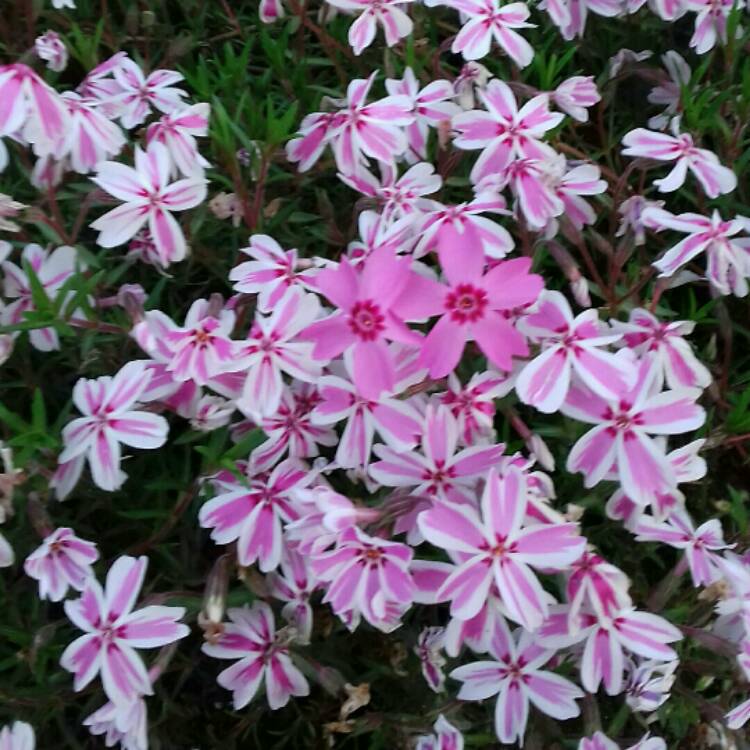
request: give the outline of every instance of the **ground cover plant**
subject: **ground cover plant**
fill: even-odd
[[[744,749],[750,709],[750,566],[748,520],[750,210],[745,176],[750,158],[750,36],[742,0],[424,0],[157,0],[5,0],[0,9],[0,744],[1,748],[414,748],[436,750],[522,745],[533,750]]]

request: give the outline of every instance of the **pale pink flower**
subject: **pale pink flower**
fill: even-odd
[[[641,356],[647,354],[654,358],[663,377],[670,388],[689,387],[706,388],[711,382],[711,375],[707,368],[697,359],[690,345],[684,337],[692,333],[695,325],[693,321],[680,321],[662,322],[647,310],[638,308],[631,310],[628,322],[611,321],[614,330],[623,334],[623,340],[630,350]]]
[[[625,9],[623,0],[545,0],[544,7],[555,25],[559,28],[564,39],[571,40],[577,36],[583,36],[589,11],[605,17],[613,17],[624,14]]]
[[[493,41],[509,56],[518,67],[523,68],[530,64],[534,55],[533,47],[514,29],[533,28],[534,24],[527,23],[530,13],[528,6],[521,1],[503,5],[497,0],[426,0],[428,6],[444,5],[458,10],[465,22],[452,44],[451,51],[455,53],[461,53],[466,60],[478,60],[488,55]]]
[[[412,32],[413,22],[400,6],[414,0],[326,0],[329,4],[339,9],[350,12],[361,11],[349,29],[348,42],[357,56],[374,41],[378,23],[382,26],[387,47],[391,47]]]
[[[600,101],[601,97],[592,76],[574,76],[562,82],[551,95],[555,105],[577,121],[585,123],[589,120],[588,109]]]
[[[66,68],[68,61],[68,54],[66,46],[60,36],[54,31],[49,30],[44,34],[36,38],[34,47],[36,54],[39,58],[47,63],[47,67],[54,72],[61,72]]]
[[[444,647],[445,629],[441,627],[426,627],[420,633],[414,651],[420,661],[422,674],[431,690],[438,693],[444,690],[445,675],[443,671],[446,661],[441,652]]]
[[[389,252],[402,253],[411,249],[420,214],[416,212],[409,213],[394,221],[387,221],[384,216],[372,210],[366,210],[361,212],[358,218],[359,239],[351,241],[347,248],[347,256],[354,265],[377,252]],[[339,175],[341,180],[351,185],[350,179]],[[364,167],[358,174],[365,173]]]
[[[399,625],[398,616],[410,606],[414,598],[415,586],[409,571],[409,565],[413,556],[413,550],[408,545],[370,536],[355,527],[350,527],[341,533],[333,550],[314,555],[311,561],[311,568],[319,580],[328,584],[323,603],[330,603],[334,612],[343,619],[354,618],[361,614],[374,627],[389,632]]]
[[[196,398],[193,404],[189,418],[191,427],[196,430],[208,432],[219,428],[228,425],[236,409],[236,404],[223,398],[206,394],[200,395],[196,391]]]
[[[733,730],[740,730],[750,719],[750,699],[748,699],[731,710],[724,717],[729,728]]]
[[[717,562],[718,556],[715,552],[730,547],[724,541],[721,525],[719,519],[712,519],[702,524],[696,529],[688,513],[681,509],[675,509],[666,521],[660,522],[650,516],[644,514],[638,520],[633,529],[637,541],[661,542],[675,548],[684,550],[694,586],[707,586],[722,576],[721,570]]]
[[[491,78],[491,73],[486,67],[479,63],[470,60],[463,65],[458,75],[453,82],[454,90],[460,106],[461,110],[470,110],[474,108],[478,102],[475,100],[475,96],[481,91],[485,89],[488,82]]]
[[[121,454],[121,444],[136,448],[154,449],[164,445],[168,432],[168,424],[162,416],[134,409],[136,403],[148,385],[151,375],[143,361],[134,361],[126,364],[114,377],[106,376],[95,379],[79,379],[73,390],[73,403],[84,416],[75,419],[64,428],[62,434],[65,447],[59,457],[59,464],[65,464],[76,459],[80,469],[85,458],[88,462],[94,482],[104,490],[113,491],[119,488],[128,476],[120,470]]]
[[[633,662],[629,671],[625,688],[625,697],[627,705],[634,711],[645,713],[653,713],[669,699],[679,661],[665,662],[650,660],[644,660],[637,664]]]
[[[74,690],[81,691],[100,673],[104,690],[111,701],[117,706],[131,703],[136,697],[153,694],[151,681],[141,658],[134,649],[161,647],[189,635],[189,627],[176,622],[185,615],[185,608],[153,605],[132,611],[142,586],[148,562],[146,557],[135,558],[124,556],[117,559],[108,572],[104,590],[94,577],[89,578],[79,599],[65,601],[65,611],[70,620],[85,633],[70,644],[61,655],[61,666],[75,675]]]
[[[72,277],[76,270],[77,256],[75,248],[68,246],[61,246],[51,252],[34,243],[25,246],[21,256],[22,261],[29,265],[49,300],[54,302],[66,281]],[[12,301],[0,311],[0,321],[5,325],[15,325],[24,321],[25,313],[35,310],[31,283],[25,271],[13,262],[5,260],[1,265],[4,274],[3,285],[3,295]],[[54,327],[31,329],[29,336],[32,346],[41,351],[49,351],[59,349],[59,339]]]
[[[212,529],[211,536],[217,544],[227,544],[237,540],[238,562],[245,567],[257,562],[261,570],[266,573],[275,569],[281,564],[283,548],[282,536],[283,524],[300,518],[293,500],[294,491],[304,487],[312,480],[309,470],[297,461],[289,459],[277,465],[270,474],[259,474],[247,476],[244,481],[236,479],[232,474],[212,480],[219,494],[203,505],[199,513],[199,521],[202,527]]]
[[[61,96],[44,82],[32,69],[21,63],[0,66],[0,99],[3,103],[0,113],[0,136],[20,134],[22,140],[32,144],[34,152],[39,157],[48,155],[55,150],[56,145],[66,132],[69,125],[69,118]]]
[[[649,128],[660,130],[668,125],[672,117],[678,114],[681,102],[682,89],[689,84],[692,73],[691,69],[680,54],[673,50],[669,50],[661,58],[668,76],[661,84],[653,88],[647,97],[649,102],[661,105],[665,107],[664,111],[658,115],[650,118],[647,123]]]
[[[385,83],[386,89],[390,95],[404,95],[411,101],[414,122],[406,127],[406,134],[408,142],[407,160],[411,162],[427,159],[427,140],[430,127],[437,128],[442,122],[450,122],[452,117],[462,111],[453,101],[455,95],[453,86],[449,81],[441,79],[432,81],[420,89],[420,83],[411,67],[404,69],[403,79],[386,79]]]
[[[691,135],[680,132],[680,117],[674,117],[671,122],[672,135],[640,128],[628,132],[623,138],[622,142],[626,148],[622,150],[623,155],[647,158],[659,161],[675,162],[674,167],[665,178],[654,180],[654,184],[663,193],[675,191],[683,185],[689,169],[697,179],[710,199],[731,192],[737,187],[737,177],[732,170],[720,164],[718,157],[711,151],[696,146]]]
[[[433,727],[435,735],[423,735],[417,738],[417,742],[415,750],[464,750],[464,739],[460,731],[453,726],[441,713],[437,719]]]
[[[94,543],[78,538],[70,528],[58,528],[45,537],[41,546],[29,555],[24,564],[25,573],[39,582],[39,598],[54,601],[61,601],[70,587],[82,591],[86,582],[93,573],[91,566],[99,557]]]
[[[528,101],[519,110],[512,89],[503,81],[493,78],[484,91],[478,94],[487,110],[475,110],[457,115],[453,120],[453,127],[458,133],[453,143],[459,148],[470,150],[483,149],[471,172],[472,182],[477,183],[487,176],[502,171],[515,159],[547,159],[555,155],[554,150],[541,140],[546,132],[555,127],[564,119],[564,114],[549,111],[549,95],[541,94]]]
[[[577,750],[620,750],[619,746],[600,731],[598,731],[590,737],[581,739]],[[666,744],[662,738],[651,737],[647,734],[637,743],[625,750],[666,750]]]
[[[202,652],[214,658],[239,660],[234,664],[220,673],[217,680],[218,684],[233,693],[234,708],[238,710],[245,707],[255,696],[262,682],[265,681],[266,697],[271,710],[276,710],[286,705],[292,696],[305,696],[309,694],[309,686],[306,679],[292,661],[287,643],[276,632],[273,612],[267,603],[256,601],[251,608],[229,608],[228,613],[230,622],[224,623],[222,632],[214,642],[202,644]]]
[[[576,523],[545,524],[523,527],[528,503],[528,481],[525,475],[511,466],[503,477],[499,477],[494,469],[489,472],[481,501],[481,517],[472,507],[437,502],[418,517],[419,528],[426,539],[436,546],[466,555],[467,559],[452,573],[441,587],[439,597],[451,599],[451,613],[462,620],[476,616],[487,598],[492,583],[496,583],[506,614],[529,630],[536,630],[548,614],[548,598],[531,568],[561,569],[573,563],[583,552],[586,540],[579,535]]]
[[[578,716],[581,711],[575,701],[585,695],[576,684],[554,673],[541,668],[554,657],[554,651],[540,646],[536,641],[534,635],[521,628],[511,633],[504,621],[499,620],[492,635],[489,651],[494,660],[481,661],[462,666],[452,671],[450,676],[463,683],[458,695],[459,700],[482,700],[498,694],[495,712],[495,732],[502,743],[523,743],[530,703],[545,714],[560,721]]]
[[[616,466],[621,487],[630,499],[640,505],[647,505],[658,493],[669,493],[675,488],[678,480],[674,468],[669,464],[664,449],[650,436],[679,434],[699,428],[705,420],[705,410],[695,403],[701,391],[684,387],[654,394],[652,387],[658,372],[649,359],[640,362],[637,383],[630,389],[623,389],[618,398],[604,399],[583,386],[573,385],[560,411],[566,415],[596,426],[577,441],[568,456],[567,471],[584,473],[586,487],[593,487]]]
[[[696,53],[700,55],[704,54],[713,48],[719,40],[723,44],[727,43],[728,16],[734,7],[741,11],[745,8],[745,0],[686,0],[686,8],[696,12],[694,33],[690,41],[689,46],[695,49]],[[737,27],[737,32],[741,34],[741,28]]]
[[[601,179],[600,167],[592,164],[580,164],[569,169],[565,157],[561,155],[548,162],[548,181],[557,198],[561,201],[565,218],[579,231],[586,225],[593,224],[596,220],[596,214],[591,206],[582,196],[597,195],[607,191],[607,182]],[[558,226],[556,220],[550,220],[547,230],[547,236],[553,236],[557,234]]]
[[[274,571],[268,574],[265,580],[270,596],[285,602],[282,611],[282,615],[286,621],[297,629],[297,641],[304,644],[309,643],[312,631],[313,621],[313,613],[310,603],[310,598],[319,584],[313,576],[306,558],[295,550],[288,547],[284,550],[281,562],[281,573]]]
[[[32,726],[24,722],[14,720],[13,724],[4,726],[0,732],[0,750],[35,750],[36,744],[35,735]]]
[[[193,176],[170,183],[170,159],[166,148],[161,143],[152,142],[146,152],[136,147],[134,168],[112,161],[101,162],[97,166],[97,176],[91,179],[96,185],[125,203],[105,214],[90,225],[100,232],[97,242],[102,247],[109,248],[122,244],[133,237],[147,222],[163,266],[184,259],[187,247],[184,235],[172,212],[190,209],[202,202],[206,196],[206,180],[202,177]]]
[[[528,350],[525,338],[506,316],[507,311],[535,302],[543,286],[542,277],[529,273],[531,258],[520,258],[499,262],[486,272],[484,255],[478,247],[464,247],[451,241],[440,248],[440,263],[448,283],[443,284],[427,279],[421,280],[422,308],[430,314],[439,314],[440,318],[430,331],[424,342],[419,364],[428,368],[431,378],[445,377],[458,365],[467,341],[474,340],[492,365],[503,371],[511,371],[514,357],[527,356]]]
[[[0,533],[0,568],[10,567],[15,562],[15,555],[12,548],[2,533]]]
[[[92,735],[104,735],[104,741],[108,748],[120,743],[122,750],[148,750],[148,724],[146,703],[140,696],[126,703],[118,706],[109,701],[82,721],[83,725],[88,727]]]
[[[618,208],[618,212],[621,216],[620,224],[615,236],[620,237],[624,236],[628,231],[632,234],[635,245],[640,246],[646,243],[646,230],[655,228],[648,219],[649,213],[648,209],[654,208],[658,209],[664,207],[664,201],[651,201],[639,195],[635,195],[622,202]]]
[[[55,152],[56,159],[68,159],[73,170],[81,174],[86,174],[94,170],[100,162],[118,156],[126,142],[125,136],[119,126],[105,116],[95,100],[83,98],[75,92],[66,92],[61,96],[69,115],[69,125]]]
[[[534,311],[520,320],[519,327],[522,332],[542,343],[541,353],[523,367],[516,380],[515,387],[520,399],[545,413],[553,413],[559,410],[571,386],[573,374],[589,388],[604,398],[614,399],[633,384],[636,373],[633,362],[602,349],[619,340],[623,335],[610,330],[598,320],[598,312],[593,309],[585,310],[574,318],[568,302],[560,292],[546,290],[541,293]]]
[[[733,294],[744,297],[748,292],[747,278],[750,274],[750,237],[734,237],[741,232],[750,233],[750,220],[739,216],[732,220],[723,220],[716,209],[710,218],[694,213],[674,215],[665,210],[653,208],[645,210],[644,215],[650,226],[658,231],[668,228],[690,235],[672,247],[657,261],[653,263],[663,277],[669,277],[701,253],[707,253],[707,276],[711,284],[722,294]]]
[[[111,71],[121,91],[110,98],[110,104],[117,108],[122,125],[127,129],[131,129],[143,123],[151,113],[153,108],[168,114],[183,106],[182,98],[186,96],[186,91],[172,87],[184,78],[179,72],[168,70],[155,70],[146,77],[140,67],[131,58],[123,57]]]
[[[412,495],[466,503],[473,498],[472,488],[480,477],[500,460],[504,449],[504,445],[474,446],[457,451],[459,434],[457,421],[446,406],[431,406],[426,409],[421,440],[422,453],[411,450],[400,452],[384,445],[375,445],[374,452],[381,460],[370,465],[369,474],[376,481],[385,486],[414,488]]]
[[[13,200],[12,197],[6,194],[0,193],[0,231],[7,232],[16,232],[20,231],[20,226],[16,223],[10,220],[18,215],[21,210],[28,208],[27,205]]]
[[[264,313],[272,312],[289,287],[307,287],[311,273],[300,269],[297,249],[283,250],[275,240],[268,235],[256,234],[250,237],[248,247],[239,250],[252,259],[239,264],[230,271],[229,279],[234,282],[233,287],[237,292],[258,295],[257,302],[258,309]]]
[[[321,364],[313,358],[313,343],[297,339],[300,331],[317,319],[321,307],[316,295],[306,293],[297,288],[290,288],[277,302],[273,311],[267,316],[257,312],[246,341],[237,346],[236,355],[242,362],[242,369],[246,376],[242,394],[236,405],[245,414],[256,420],[276,413],[281,402],[283,387],[282,372],[294,379],[313,383],[321,376]]]
[[[550,171],[555,169],[555,161],[553,157],[545,160],[521,158],[509,163],[501,173],[490,175],[488,179],[498,181],[498,189],[509,185],[516,199],[516,211],[520,210],[526,222],[531,229],[538,231],[551,226],[555,232],[555,225],[551,225],[552,220],[565,212],[566,206],[555,187],[555,179]]]
[[[122,92],[121,86],[112,78],[113,71],[128,57],[126,52],[120,51],[98,65],[89,72],[79,86],[77,90],[84,99],[91,99],[97,101],[101,107],[104,114],[110,118],[116,118],[118,114],[118,108],[111,104],[112,96]]]
[[[158,122],[150,124],[146,133],[146,142],[149,144],[155,141],[163,144],[166,148],[174,168],[173,173],[180,173],[186,177],[201,176],[204,169],[210,166],[209,162],[200,155],[195,138],[208,136],[210,109],[209,103],[198,103],[163,115]]]
[[[69,8],[75,9],[75,0],[52,0],[52,4],[54,8],[58,9],[62,9]]]

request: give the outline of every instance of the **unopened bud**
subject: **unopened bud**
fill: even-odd
[[[27,505],[27,513],[32,526],[38,535],[44,539],[52,533],[53,529],[51,520],[36,492],[32,492],[28,494]]]
[[[527,449],[534,457],[539,465],[547,471],[554,471],[555,467],[555,459],[545,442],[538,434],[534,433],[526,440]]]
[[[229,571],[231,560],[230,554],[224,554],[217,559],[209,573],[204,591],[203,607],[198,616],[198,622],[208,638],[209,631],[215,631],[217,625],[222,623],[224,616],[228,591]]]

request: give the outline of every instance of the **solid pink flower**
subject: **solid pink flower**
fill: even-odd
[[[128,704],[138,696],[153,694],[151,681],[141,658],[134,649],[161,647],[189,635],[189,627],[176,621],[185,615],[185,608],[153,605],[132,611],[142,586],[148,562],[146,557],[135,558],[124,556],[117,559],[108,572],[104,590],[94,577],[89,578],[79,599],[65,601],[65,611],[70,620],[85,633],[70,644],[61,655],[61,666],[75,675],[74,689],[79,692],[100,673],[104,690],[115,705]]]
[[[342,10],[352,12],[361,11],[349,29],[348,42],[357,56],[373,42],[378,24],[382,26],[385,36],[386,46],[391,47],[412,32],[413,22],[400,7],[414,0],[326,0],[330,5]]]
[[[601,97],[595,84],[593,76],[574,76],[562,82],[552,93],[552,98],[556,106],[579,122],[588,122],[589,118],[588,109],[600,101]]]
[[[469,502],[474,496],[472,489],[480,477],[500,460],[505,445],[472,446],[458,451],[458,422],[447,407],[430,405],[426,408],[421,439],[422,453],[411,450],[400,452],[384,445],[375,445],[374,452],[381,460],[369,466],[369,475],[377,482],[386,486],[414,488],[412,494],[459,502]]]
[[[415,750],[464,750],[464,739],[460,731],[453,726],[441,713],[437,719],[433,727],[435,735],[424,735],[417,738],[417,742]]]
[[[249,566],[257,561],[262,572],[272,571],[280,565],[284,546],[282,536],[283,524],[300,518],[293,499],[294,491],[304,487],[312,480],[310,472],[301,462],[289,459],[277,465],[270,474],[259,474],[247,476],[243,482],[231,476],[215,478],[212,482],[220,493],[203,505],[199,513],[199,521],[202,527],[212,529],[211,537],[217,544],[228,544],[236,540],[238,560],[241,565]]]
[[[423,536],[435,546],[467,555],[467,559],[451,574],[442,586],[438,596],[451,599],[451,613],[461,619],[469,619],[479,613],[494,581],[507,615],[528,630],[535,630],[543,623],[548,611],[548,597],[531,568],[564,569],[581,556],[586,540],[579,535],[576,523],[544,524],[524,526],[528,501],[528,484],[526,476],[515,467],[511,467],[502,478],[493,469],[489,472],[481,501],[481,517],[472,507],[438,502],[419,515],[418,523]]]
[[[45,537],[41,546],[29,555],[24,562],[25,573],[39,582],[39,598],[54,601],[61,601],[70,587],[82,591],[86,582],[93,573],[91,566],[100,557],[94,543],[78,538],[71,528],[58,528]]]
[[[400,625],[398,618],[393,616],[394,609],[400,614],[410,606],[414,598],[415,586],[409,571],[409,565],[413,556],[413,550],[408,545],[370,536],[355,527],[350,527],[341,533],[333,550],[314,555],[311,562],[312,570],[320,581],[327,582],[328,586],[323,602],[330,603],[334,612],[343,619],[355,618],[360,614],[374,627],[389,632]]]
[[[518,67],[522,68],[530,64],[534,55],[533,47],[514,29],[533,28],[534,24],[527,23],[530,12],[528,6],[522,2],[515,2],[503,5],[497,0],[426,0],[428,7],[443,5],[456,9],[466,21],[453,42],[451,52],[461,53],[466,60],[478,60],[488,55],[493,41],[509,56]]]
[[[575,701],[583,697],[583,691],[568,679],[542,668],[554,655],[554,651],[540,646],[532,634],[522,628],[517,629],[513,635],[503,620],[499,620],[492,635],[489,651],[494,660],[481,661],[462,666],[452,671],[450,676],[463,683],[458,695],[459,700],[482,700],[498,694],[495,712],[495,732],[502,743],[523,743],[530,704],[545,714],[560,721],[578,716],[581,711]]]
[[[35,734],[32,726],[24,722],[14,720],[13,724],[4,726],[0,732],[0,750],[35,750],[36,745]]]
[[[650,436],[679,434],[699,428],[705,420],[705,410],[696,403],[701,391],[684,387],[654,394],[653,387],[657,372],[651,361],[646,359],[639,364],[638,380],[632,388],[623,390],[615,400],[602,398],[583,386],[573,385],[561,409],[563,414],[596,426],[577,441],[568,456],[567,471],[584,473],[584,486],[593,487],[615,467],[623,490],[631,500],[640,505],[648,505],[658,493],[669,493],[675,488],[678,480],[675,472],[667,460],[664,449]]]
[[[209,162],[200,155],[195,138],[208,136],[210,109],[209,103],[198,103],[162,116],[158,122],[150,124],[146,133],[146,143],[159,142],[166,147],[173,166],[173,173],[180,173],[186,177],[201,176],[204,169],[210,166]]]
[[[709,198],[732,192],[737,187],[737,177],[731,169],[721,165],[718,158],[713,152],[696,146],[691,135],[680,132],[680,117],[673,117],[671,124],[672,135],[640,128],[628,132],[623,138],[622,142],[626,148],[622,150],[623,155],[648,158],[659,161],[676,162],[667,177],[655,180],[654,183],[662,193],[675,191],[683,185],[689,169],[698,180]]]
[[[172,212],[190,209],[202,202],[206,195],[206,181],[203,177],[193,176],[170,183],[170,158],[166,147],[157,141],[148,146],[146,153],[136,146],[134,168],[110,160],[97,164],[97,176],[91,180],[124,204],[105,214],[91,224],[92,228],[100,232],[97,243],[106,249],[128,242],[147,222],[163,266],[182,260],[186,255],[187,247],[184,235]]]
[[[483,149],[471,172],[471,182],[478,183],[489,175],[503,171],[515,159],[549,159],[555,155],[555,151],[541,140],[547,132],[562,122],[564,114],[549,111],[549,95],[541,94],[528,101],[519,110],[513,91],[503,80],[493,79],[479,96],[487,110],[474,110],[457,115],[453,120],[453,127],[458,133],[453,143],[459,148],[470,150]]]
[[[602,349],[619,340],[623,334],[614,333],[598,320],[598,312],[593,309],[585,310],[574,318],[568,302],[560,292],[544,290],[540,295],[534,310],[519,322],[519,329],[528,336],[542,342],[541,353],[527,364],[517,377],[515,387],[520,400],[546,413],[553,413],[559,410],[571,386],[573,374],[589,388],[603,397],[613,399],[633,385],[636,374],[634,363]]]
[[[128,362],[114,377],[105,376],[94,379],[79,379],[73,390],[73,402],[83,416],[75,419],[64,428],[62,433],[64,448],[58,459],[60,464],[76,461],[78,475],[81,470],[84,458],[88,461],[93,480],[101,489],[113,491],[119,488],[128,476],[120,470],[121,454],[121,444],[136,448],[154,449],[163,445],[167,439],[168,425],[163,416],[135,409],[136,403],[148,385],[151,375],[143,361]]]
[[[524,337],[507,318],[504,313],[535,302],[543,286],[542,277],[529,273],[532,259],[524,257],[498,263],[485,273],[485,258],[479,247],[465,247],[453,242],[440,247],[440,263],[447,280],[445,285],[426,279],[421,279],[422,309],[441,316],[425,339],[419,363],[428,368],[431,378],[445,377],[458,365],[467,341],[474,340],[492,365],[503,371],[511,371],[514,357],[528,355],[528,347]]]
[[[234,664],[220,673],[217,680],[219,685],[233,692],[234,709],[238,710],[246,706],[255,696],[263,681],[265,685],[267,702],[273,711],[286,705],[292,696],[305,696],[309,694],[309,686],[306,679],[292,661],[287,644],[276,635],[273,612],[267,603],[256,601],[251,608],[230,608],[227,612],[230,622],[224,623],[222,632],[213,643],[203,643],[202,652],[214,658],[239,660]]]

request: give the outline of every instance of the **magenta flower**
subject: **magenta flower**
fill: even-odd
[[[464,750],[464,740],[462,734],[440,713],[433,727],[435,735],[424,735],[417,738],[417,742],[415,750]]]
[[[53,153],[60,140],[66,133],[70,124],[66,107],[60,95],[50,87],[30,68],[23,64],[17,63],[8,65],[0,65],[0,99],[3,103],[0,113],[0,137],[11,135],[20,134],[23,140],[33,145],[34,153],[40,157]]]
[[[580,710],[575,701],[585,694],[574,683],[554,673],[541,668],[554,656],[554,651],[541,647],[535,640],[534,636],[526,630],[518,629],[512,634],[503,620],[498,620],[490,642],[489,651],[494,660],[481,661],[462,666],[452,671],[450,676],[463,683],[458,695],[459,700],[482,700],[498,694],[495,712],[495,729],[498,739],[503,743],[516,743],[522,744],[528,720],[529,704],[554,719],[565,720],[579,715]]]
[[[263,602],[255,602],[251,608],[232,608],[228,610],[229,622],[224,624],[222,632],[213,643],[204,643],[201,651],[214,658],[239,660],[234,664],[220,673],[217,680],[219,685],[233,692],[233,702],[236,710],[243,708],[254,698],[262,682],[265,681],[266,697],[271,709],[276,710],[286,705],[292,696],[305,696],[309,694],[309,686],[304,676],[294,665],[290,657],[288,645],[277,637],[273,613],[269,605]]]
[[[275,414],[280,406],[283,389],[282,372],[299,381],[313,382],[321,376],[321,364],[312,358],[313,344],[308,341],[297,340],[298,333],[318,317],[320,303],[315,295],[306,293],[297,288],[290,288],[277,303],[274,310],[267,317],[257,312],[246,341],[237,346],[236,355],[241,362],[246,377],[241,397],[237,401],[237,406],[243,413],[256,419]]]
[[[261,570],[267,572],[276,569],[282,561],[282,524],[298,518],[291,495],[296,490],[305,486],[311,479],[310,472],[298,462],[288,459],[276,466],[270,475],[259,475],[248,477],[246,482],[241,482],[232,476],[214,480],[215,486],[222,492],[202,506],[199,515],[200,526],[212,529],[211,537],[217,544],[228,544],[236,539],[239,564],[249,566],[257,561]]]
[[[650,436],[679,434],[696,429],[705,421],[705,410],[695,403],[701,392],[695,389],[682,388],[656,393],[652,392],[657,370],[649,359],[639,363],[638,381],[631,389],[622,391],[617,399],[604,399],[583,386],[572,386],[565,402],[561,408],[562,413],[581,421],[597,425],[577,441],[567,458],[567,471],[584,473],[586,487],[593,487],[615,467],[623,490],[628,497],[639,505],[647,505],[656,495],[670,493],[677,486],[676,472],[667,460],[664,449]]]
[[[626,146],[622,155],[648,158],[660,161],[675,162],[674,166],[666,178],[654,180],[654,183],[662,193],[675,191],[683,185],[689,169],[697,179],[710,199],[731,192],[737,187],[737,177],[732,170],[720,164],[718,157],[711,151],[695,146],[692,136],[680,132],[680,117],[674,117],[671,123],[672,135],[639,128],[631,131],[625,135],[622,142]]]
[[[599,167],[591,164],[584,164],[567,170],[566,161],[562,155],[550,163],[549,177],[555,194],[563,204],[564,215],[579,232],[586,225],[593,224],[596,220],[596,214],[592,207],[582,196],[597,195],[607,191],[607,183],[602,180]],[[549,235],[557,233],[557,224],[551,221],[547,230]]]
[[[504,313],[535,302],[543,286],[542,277],[529,273],[531,258],[520,258],[500,262],[484,273],[485,258],[478,247],[465,248],[452,243],[441,248],[440,261],[448,283],[444,285],[424,279],[422,283],[423,308],[441,316],[426,338],[421,353],[420,364],[428,368],[432,378],[444,377],[454,370],[459,362],[467,341],[474,340],[489,362],[502,371],[511,371],[513,356],[527,356],[528,350],[525,338],[506,317]]]
[[[562,82],[552,93],[552,99],[557,107],[579,122],[588,122],[589,116],[588,109],[600,101],[601,97],[592,76],[574,76]]]
[[[295,550],[287,547],[284,552],[281,562],[282,573],[275,571],[269,573],[265,580],[270,596],[285,602],[282,611],[282,615],[286,621],[295,627],[297,631],[297,640],[301,643],[309,643],[312,632],[313,620],[313,615],[310,598],[319,584],[311,573],[305,558]]]
[[[5,725],[0,732],[0,750],[35,750],[36,744],[35,735],[32,726],[24,722],[18,721],[14,721],[12,725]]]
[[[623,334],[610,332],[598,319],[597,310],[587,309],[574,318],[568,302],[560,292],[546,290],[541,293],[535,310],[520,321],[519,328],[525,334],[542,342],[542,352],[527,364],[518,376],[515,387],[520,399],[545,413],[553,413],[559,410],[569,391],[574,373],[588,388],[605,398],[614,399],[634,383],[636,368],[630,360],[605,351],[602,348],[619,340]]]
[[[445,629],[441,627],[426,627],[420,633],[414,651],[420,661],[422,674],[431,690],[437,693],[444,691],[445,676],[443,670],[446,661],[441,652],[444,647]]]
[[[357,618],[360,614],[374,627],[389,632],[400,625],[399,617],[412,603],[416,588],[408,569],[414,552],[408,545],[369,536],[355,527],[350,527],[342,532],[337,541],[335,549],[313,555],[311,563],[312,570],[320,581],[329,583],[323,602],[330,603],[335,613],[344,620]]]
[[[689,515],[685,510],[674,510],[666,521],[660,522],[648,515],[642,515],[635,524],[633,530],[638,541],[660,542],[675,548],[684,550],[694,586],[707,586],[722,576],[715,551],[730,548],[724,541],[721,525],[719,519],[711,519],[702,524],[696,529]]]
[[[85,458],[88,462],[94,482],[102,489],[112,491],[119,489],[128,476],[120,470],[121,444],[136,448],[155,449],[165,444],[169,427],[164,417],[133,408],[148,385],[151,375],[143,361],[128,362],[114,377],[105,376],[95,379],[79,379],[73,389],[73,402],[83,416],[75,419],[64,428],[62,435],[65,447],[59,457],[60,465],[75,461],[79,476]]]
[[[163,115],[158,122],[149,125],[146,135],[147,143],[161,142],[166,148],[174,168],[185,177],[202,176],[204,168],[211,166],[199,153],[195,138],[208,136],[210,105],[206,103],[199,103]]]
[[[474,496],[472,489],[478,479],[500,460],[504,449],[502,444],[484,446],[480,445],[457,450],[459,434],[457,421],[446,406],[430,406],[426,409],[421,439],[422,453],[410,450],[400,452],[384,445],[376,445],[374,451],[381,460],[369,466],[369,474],[376,481],[386,486],[414,488],[411,493],[416,496],[426,496],[460,503],[470,501]]]
[[[513,161],[521,158],[543,160],[555,156],[554,150],[541,140],[545,133],[562,122],[564,114],[549,111],[549,95],[542,94],[530,99],[519,111],[513,91],[506,83],[498,79],[493,79],[479,96],[487,110],[474,110],[455,116],[452,127],[459,133],[453,143],[459,148],[470,150],[483,149],[471,172],[472,182],[477,183],[487,176],[503,171]]]
[[[534,54],[533,47],[514,29],[533,28],[534,24],[527,23],[530,13],[527,5],[521,1],[503,5],[497,0],[427,0],[427,6],[444,5],[458,10],[466,21],[453,43],[450,51],[462,54],[465,60],[478,60],[488,55],[493,39],[520,69],[526,66],[532,61]]]
[[[628,590],[630,583],[626,575],[618,568],[594,553],[585,551],[581,557],[571,565],[571,571],[566,584],[566,596],[569,603],[568,624],[572,627],[583,608],[592,609],[600,619],[611,618],[621,610],[632,605]]]
[[[343,259],[336,268],[326,268],[315,276],[315,288],[340,309],[332,315],[313,323],[301,333],[300,339],[314,341],[313,357],[323,360],[330,360],[351,349],[353,364],[353,379],[363,397],[376,399],[384,391],[392,392],[396,384],[395,366],[386,342],[390,340],[408,344],[419,343],[419,337],[404,324],[404,316],[421,302],[419,286],[412,292],[417,276],[410,271],[411,258],[398,258],[393,250],[383,249],[368,256],[359,268],[355,268],[348,259]],[[426,317],[415,313],[414,318]]]
[[[79,692],[100,673],[104,690],[111,701],[116,705],[128,704],[139,696],[153,694],[152,685],[143,662],[135,649],[161,647],[189,635],[189,627],[176,621],[185,615],[185,608],[152,605],[132,611],[142,586],[148,562],[146,557],[135,558],[124,556],[117,559],[108,572],[104,590],[95,578],[89,578],[79,599],[65,601],[65,611],[70,620],[85,633],[67,647],[61,657],[61,666],[75,675],[74,689]]]
[[[385,36],[386,46],[391,47],[412,32],[413,22],[400,7],[413,0],[326,0],[330,5],[345,11],[355,12],[360,11],[359,15],[349,29],[348,42],[357,56],[374,41],[378,24],[382,26]]]
[[[291,139],[286,145],[286,154],[289,161],[298,163],[298,171],[304,172],[310,169],[318,160],[335,135],[339,128],[346,120],[345,114],[341,111],[335,112],[322,112],[309,114],[302,120],[298,132],[298,137]]]
[[[418,517],[419,528],[426,539],[437,547],[465,555],[467,559],[446,579],[437,596],[451,600],[451,614],[464,620],[474,617],[480,611],[494,581],[507,616],[529,630],[535,630],[541,625],[548,612],[548,598],[531,568],[561,569],[572,564],[583,552],[586,540],[579,535],[576,523],[544,524],[524,527],[528,498],[528,485],[526,475],[512,466],[502,478],[490,469],[481,501],[481,517],[472,507],[438,502]]]
[[[41,546],[29,555],[24,564],[25,573],[39,582],[39,598],[54,601],[61,601],[70,587],[82,591],[87,579],[93,575],[92,566],[99,556],[94,543],[78,538],[70,528],[59,528],[45,537]]]

